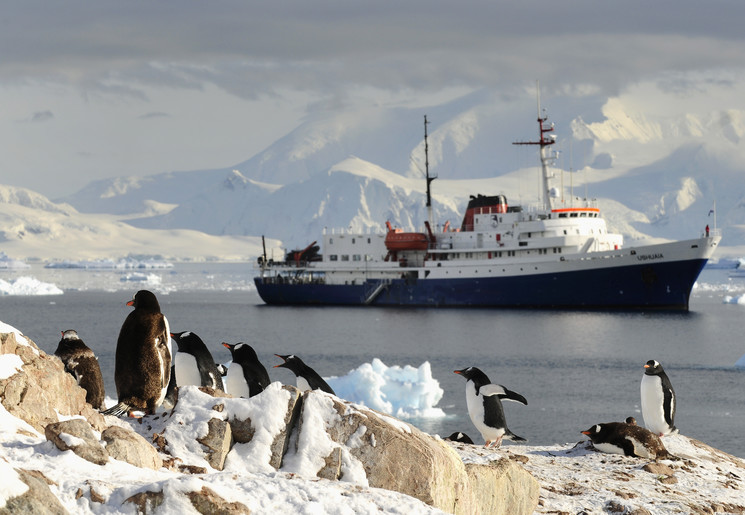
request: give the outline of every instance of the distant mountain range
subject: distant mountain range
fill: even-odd
[[[536,147],[512,146],[513,141],[538,139],[534,107],[488,92],[479,92],[446,104],[424,108],[396,108],[374,107],[348,111],[340,115],[316,114],[262,152],[230,168],[165,173],[144,177],[125,177],[95,181],[73,195],[50,202],[39,194],[8,188],[0,190],[0,232],[5,241],[14,240],[19,225],[34,226],[38,238],[59,238],[52,226],[62,218],[93,216],[102,224],[114,224],[108,234],[115,238],[135,230],[190,230],[218,237],[250,237],[257,255],[261,235],[281,240],[286,247],[301,248],[320,237],[324,229],[382,230],[386,221],[407,229],[420,229],[426,217],[425,202],[423,119],[428,115],[430,173],[439,178],[433,182],[433,206],[436,221],[459,225],[469,195],[505,193],[510,204],[525,204],[538,200],[539,170]],[[552,98],[549,114],[557,129],[556,187],[562,185],[567,203],[571,195],[596,197],[612,231],[622,232],[628,243],[645,239],[676,239],[694,237],[715,220],[724,233],[723,246],[745,246],[745,187],[743,183],[745,120],[744,111],[712,112],[703,117],[687,115],[657,121],[616,102],[580,104],[575,98]],[[71,233],[65,245],[88,245],[82,234]],[[28,207],[28,215],[6,215],[11,205]],[[49,227],[30,210],[55,214]]]

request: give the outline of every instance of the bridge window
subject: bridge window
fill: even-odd
[[[353,260],[354,261],[359,262],[357,261],[361,261],[361,255],[357,254],[352,256]]]
[[[341,261],[349,261],[349,255],[341,255]]]
[[[338,261],[338,255],[333,254],[335,255],[330,255],[329,258],[330,261]]]

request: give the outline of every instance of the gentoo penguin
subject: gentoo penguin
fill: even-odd
[[[647,429],[640,426],[621,422],[599,423],[580,433],[588,436],[596,449],[602,452],[620,454],[628,456],[635,456],[650,459],[678,459],[667,451],[659,437]]]
[[[170,334],[178,348],[174,356],[175,381],[177,386],[193,385],[200,386],[206,386],[220,391],[224,391],[222,377],[212,355],[200,337],[192,332],[187,331]]]
[[[100,410],[105,408],[104,402],[105,394],[104,384],[98,360],[91,349],[79,338],[76,330],[65,330],[54,354],[62,360],[66,370],[74,377],[79,385],[86,390],[86,402],[90,403],[95,409]]]
[[[314,390],[320,390],[335,395],[335,392],[317,372],[307,365],[298,357],[294,355],[283,355],[275,354],[276,357],[282,358],[284,362],[274,366],[274,368],[283,367],[292,371],[296,376],[297,386],[301,391]]]
[[[675,393],[670,381],[659,362],[650,359],[644,366],[645,370],[641,382],[641,406],[644,423],[647,429],[661,436],[677,432],[674,422],[676,407]]]
[[[161,313],[159,304],[154,294],[146,290],[139,290],[127,304],[135,308],[126,318],[121,328],[117,343],[115,358],[115,381],[119,403],[104,412],[104,414],[119,416],[137,409],[151,415],[164,400],[170,380],[171,366],[170,332],[167,318]]]
[[[460,432],[454,432],[443,440],[457,442],[469,444],[475,444],[472,440],[467,434]]]
[[[485,447],[499,447],[503,438],[515,441],[526,441],[526,439],[512,433],[507,427],[501,399],[511,400],[527,405],[527,401],[523,396],[500,385],[492,384],[486,374],[474,366],[453,372],[467,378],[466,389],[467,406],[470,418],[485,440]]]
[[[226,381],[227,393],[235,397],[252,397],[262,392],[270,383],[270,379],[265,367],[261,364],[255,351],[250,345],[240,342],[236,344],[230,344],[223,341],[222,345],[229,349],[232,357],[232,362],[229,367]]]

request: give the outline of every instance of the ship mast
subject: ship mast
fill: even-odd
[[[553,123],[548,124],[548,116],[542,116],[540,101],[540,90],[537,83],[537,101],[538,115],[537,119],[539,126],[539,137],[538,141],[517,142],[513,142],[514,145],[538,145],[540,148],[540,155],[542,171],[542,199],[545,210],[549,211],[553,209],[553,201],[550,189],[550,181],[553,177],[553,174],[548,167],[555,158],[554,154],[550,153],[548,147],[556,142],[556,134],[551,134],[554,129]]]
[[[426,199],[427,215],[430,226],[434,225],[433,224],[431,197],[431,182],[438,177],[430,177],[429,173],[428,150],[428,133],[427,126],[429,123],[425,114],[424,116],[424,137],[425,159],[426,188]]]

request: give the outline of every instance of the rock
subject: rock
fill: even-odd
[[[40,514],[59,515],[68,513],[56,497],[49,488],[50,481],[38,471],[28,471],[20,469],[16,469],[20,480],[28,485],[29,489],[23,494],[19,496],[7,499],[4,507],[0,508],[0,515],[19,514],[19,513],[30,514]]]
[[[154,447],[141,436],[133,431],[119,426],[112,426],[103,431],[102,435],[102,439],[106,444],[106,450],[111,458],[123,461],[137,467],[158,470],[163,466],[163,462]]]
[[[94,434],[88,422],[82,419],[73,419],[64,421],[52,423],[46,426],[45,433],[47,440],[52,441],[61,451],[71,450],[80,457],[95,464],[102,465],[107,463],[109,455]]]
[[[533,513],[537,504],[540,489],[537,481],[512,459],[502,458],[488,465],[466,464],[465,466],[469,479],[470,488],[474,499],[475,507],[481,514],[510,515],[514,513]]]
[[[324,466],[318,471],[317,476],[322,479],[337,480],[341,478],[342,454],[341,447],[337,447],[332,450],[331,454],[326,457]]]
[[[127,503],[132,504],[136,507],[138,515],[147,515],[154,514],[159,506],[163,504],[165,498],[162,491],[155,492],[149,491],[143,491],[145,492],[140,492],[126,499],[123,504]]]
[[[606,503],[605,507],[605,511],[609,513],[626,513],[626,507],[622,504],[614,500],[611,500]]]
[[[533,513],[537,505],[539,488],[537,482],[517,464],[505,458],[496,465],[472,465],[467,468],[456,453],[443,441],[432,437],[407,424],[389,416],[344,402],[337,398],[320,392],[309,391],[304,393],[295,443],[296,450],[306,431],[313,435],[322,430],[326,432],[331,442],[329,452],[319,464],[318,475],[324,477],[335,476],[336,461],[345,462],[344,454],[361,466],[369,486],[397,491],[414,497],[430,505],[451,513],[478,514],[526,514]],[[348,464],[340,469],[341,479],[351,480],[345,475],[355,473]],[[304,469],[308,464],[299,459],[294,465]],[[334,416],[338,419],[327,427],[325,422]]]
[[[226,457],[232,447],[233,441],[231,427],[229,423],[221,419],[211,418],[208,422],[209,431],[206,436],[198,439],[199,443],[207,447],[207,460],[210,466],[218,470],[223,470]]]
[[[250,515],[250,510],[246,506],[238,502],[228,502],[213,491],[205,486],[199,491],[193,491],[186,494],[192,505],[200,514],[207,515]]]
[[[671,476],[674,474],[674,470],[669,466],[665,464],[657,462],[653,462],[647,464],[642,467],[642,469],[648,472],[658,475],[666,475]]]
[[[40,433],[44,433],[44,429],[48,424],[59,420],[58,413],[67,416],[83,416],[96,430],[101,431],[106,427],[104,418],[85,401],[86,391],[79,386],[71,375],[64,370],[64,366],[60,360],[41,351],[32,341],[27,339],[28,344],[19,343],[15,333],[0,334],[0,354],[15,354],[22,360],[23,366],[19,372],[0,381],[0,401],[7,411],[26,422]]]

